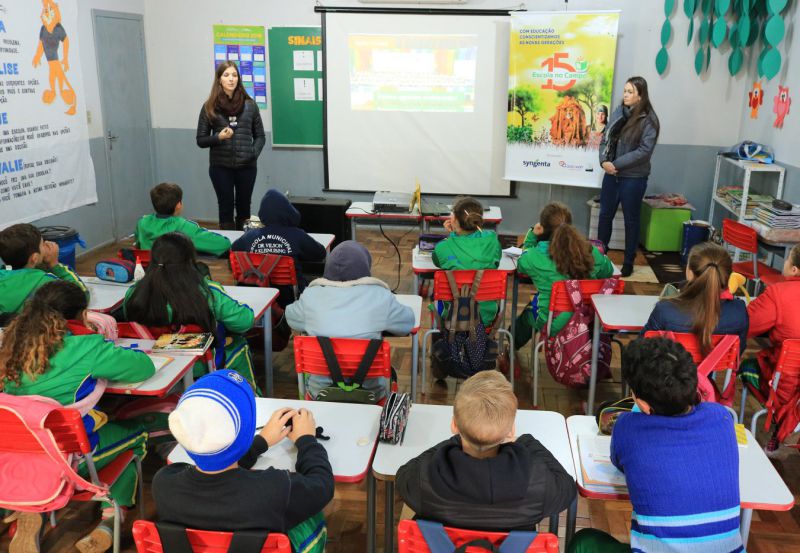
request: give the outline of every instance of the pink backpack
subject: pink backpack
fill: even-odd
[[[594,319],[594,311],[592,306],[583,302],[579,280],[565,280],[565,286],[569,297],[573,305],[573,314],[567,323],[556,335],[545,337],[544,349],[548,370],[557,382],[573,388],[582,388],[587,386],[590,379],[592,348],[592,334]],[[610,376],[610,366],[611,354],[610,337],[601,335],[598,359],[598,380]],[[613,294],[619,279],[609,277],[604,283],[599,293],[604,294]]]
[[[106,496],[108,491],[105,487],[95,485],[81,478],[76,471],[76,460],[61,451],[52,433],[45,425],[45,421],[52,411],[62,408],[60,404],[52,399],[40,396],[16,396],[0,393],[0,425],[3,429],[0,446],[0,508],[33,512],[44,512],[57,510],[66,505],[76,490],[87,491],[99,496]]]

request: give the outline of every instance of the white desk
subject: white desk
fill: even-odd
[[[393,537],[394,478],[399,468],[428,449],[452,436],[450,425],[453,414],[453,406],[419,404],[412,405],[403,443],[395,445],[379,442],[372,465],[371,477],[384,481],[386,494],[385,521],[385,535],[386,551],[392,551]],[[516,430],[518,435],[531,434],[547,448],[571,476],[575,477],[575,469],[564,417],[558,413],[546,411],[518,410],[516,418]],[[567,530],[574,532],[575,518],[577,502],[573,502],[568,512]],[[374,532],[367,537],[375,543],[375,508],[367,514],[370,518],[368,525]],[[557,515],[555,521],[555,529],[551,518],[551,531],[557,532]],[[373,485],[370,493],[376,493]],[[371,502],[374,508],[375,502],[374,496]]]
[[[414,314],[414,326],[410,333],[412,340],[411,382],[411,393],[412,401],[416,401],[416,396],[417,380],[419,360],[419,330],[421,325],[422,299],[419,295],[403,295],[397,294],[396,298],[400,304],[410,307]]]
[[[256,398],[256,426],[264,425],[274,411],[282,407],[305,408],[312,412],[317,425],[323,427],[325,436],[331,436],[329,441],[319,441],[327,451],[335,479],[340,482],[360,482],[367,473],[377,440],[381,410],[380,406],[267,398]],[[294,471],[297,455],[297,450],[288,438],[271,447],[258,459],[253,469],[264,469],[270,467]],[[168,463],[182,462],[192,464],[194,463],[182,447],[178,444],[168,457]]]
[[[331,245],[335,238],[335,234],[317,233],[308,233],[309,236],[329,250]],[[206,229],[212,232],[227,237],[232,244],[243,235],[245,231],[233,230]]]
[[[595,312],[595,319],[593,333],[591,371],[587,403],[587,415],[593,415],[597,378],[597,367],[601,332],[640,332],[646,323],[655,305],[659,300],[659,296],[633,295],[613,295],[596,294],[591,297]]]
[[[234,286],[224,286],[226,293],[234,299],[250,307],[254,311],[255,320],[261,319],[263,328],[264,355],[265,361],[265,393],[268,397],[272,395],[273,389],[272,337],[271,308],[279,294],[279,290],[274,288]]]
[[[88,309],[104,313],[108,313],[116,309],[122,304],[124,297],[132,283],[111,283],[100,279],[96,277],[86,277],[82,276],[81,279],[89,290],[90,296]]]
[[[105,393],[129,395],[164,397],[181,378],[186,388],[193,383],[193,376],[192,369],[199,356],[184,354],[165,353],[156,355],[172,357],[171,361],[146,380],[137,384],[130,384],[112,381],[108,383]],[[122,339],[117,340],[116,344],[120,346],[134,347],[150,354],[154,340],[138,339]]]
[[[740,531],[746,549],[753,509],[782,511],[789,510],[794,506],[794,497],[749,430],[746,430],[748,447],[739,447],[739,476],[741,511]],[[629,500],[628,494],[606,494],[585,490],[577,444],[577,436],[583,434],[597,434],[598,428],[593,416],[576,415],[567,418],[567,425],[574,462],[574,472],[577,476],[577,482],[580,495],[592,499]]]

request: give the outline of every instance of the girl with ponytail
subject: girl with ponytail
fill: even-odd
[[[253,326],[254,316],[252,309],[230,297],[221,285],[203,276],[198,270],[194,245],[189,238],[182,234],[173,232],[162,235],[153,243],[150,264],[143,279],[132,286],[128,291],[123,302],[123,311],[126,319],[150,327],[157,327],[165,333],[178,331],[182,325],[195,325],[204,332],[216,333],[218,324],[223,325],[226,332],[225,355],[225,367],[237,371],[255,387],[252,361],[247,341],[243,334]],[[197,378],[206,372],[206,362],[200,361],[194,366],[194,374]]]
[[[98,378],[131,383],[144,381],[155,373],[154,364],[144,352],[117,347],[86,324],[87,301],[83,290],[71,282],[54,280],[39,288],[5,330],[0,348],[0,390],[13,395],[38,395],[51,398],[66,406],[84,399],[94,391]],[[98,470],[114,460],[119,453],[131,450],[143,457],[148,436],[140,420],[108,421],[107,415],[92,408],[84,417],[87,433],[94,448],[93,459]],[[103,503],[103,519],[100,525],[76,544],[79,551],[104,551],[111,546],[114,510],[110,503]],[[124,510],[132,505],[136,494],[136,465],[130,463],[111,488],[110,494]],[[20,513],[18,517],[18,542],[34,543],[41,525],[40,513]],[[83,463],[78,468],[82,476],[88,477],[88,469]]]
[[[746,305],[739,299],[734,298],[729,289],[729,282],[732,271],[732,260],[725,248],[710,242],[695,245],[690,252],[686,270],[687,283],[677,296],[659,301],[656,305],[642,332],[650,330],[662,330],[695,334],[701,346],[701,350],[705,355],[712,350],[712,334],[734,334],[739,336],[741,352],[745,350],[749,323]]]
[[[611,261],[589,242],[572,224],[572,215],[568,207],[560,202],[551,202],[542,209],[538,223],[527,233],[523,246],[524,251],[518,262],[518,270],[531,278],[538,291],[537,309],[534,313],[533,306],[529,304],[516,320],[515,335],[515,347],[518,349],[526,344],[532,336],[534,330],[541,330],[547,322],[548,311],[553,283],[557,281],[572,279],[600,279],[612,276],[614,270]],[[553,319],[551,330],[554,335],[563,328],[571,316],[571,313],[561,313]]]

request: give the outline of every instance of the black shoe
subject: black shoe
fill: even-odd
[[[631,264],[626,264],[628,263],[622,265],[621,272],[621,276],[624,277],[630,277],[633,272],[633,265]]]

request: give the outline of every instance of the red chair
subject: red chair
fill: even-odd
[[[330,376],[328,365],[316,336],[294,336],[294,357],[299,389],[301,396],[308,400],[314,399],[306,392],[304,375]],[[370,340],[365,339],[341,338],[331,338],[334,352],[344,378],[351,377],[356,373]],[[366,378],[384,377],[391,380],[391,350],[389,342],[383,341],[367,373]],[[379,404],[385,403],[385,398]]]
[[[735,392],[735,381],[732,377],[734,372],[739,367],[740,348],[739,337],[732,335],[712,335],[713,350],[704,356],[701,351],[700,344],[696,336],[691,333],[679,333],[667,331],[649,331],[644,334],[644,338],[663,337],[681,344],[691,356],[697,366],[699,387],[704,401],[715,401],[729,407],[732,403]],[[723,390],[719,390],[711,377],[713,372],[725,371]],[[706,386],[707,381],[713,390]]]
[[[412,520],[401,520],[398,527],[398,537],[399,553],[430,553],[430,550],[416,522]],[[460,546],[470,541],[480,539],[488,540],[496,547],[505,539],[508,534],[503,532],[487,532],[445,527],[446,533],[456,547]],[[558,537],[550,533],[539,533],[531,545],[527,548],[526,553],[558,553],[559,549]],[[468,547],[466,553],[475,553],[486,549]]]
[[[131,250],[133,253],[139,260],[143,268],[146,268],[150,264],[151,258],[151,250],[137,249],[133,248]],[[119,250],[117,254],[119,259],[125,259],[122,253],[122,250]]]
[[[791,404],[792,400],[796,400],[800,390],[800,339],[788,339],[783,342],[777,364],[770,383],[768,396],[764,397],[760,390],[749,383],[745,382],[742,391],[739,418],[740,423],[744,423],[744,409],[748,392],[752,394],[762,407],[753,416],[751,422],[751,433],[756,436],[758,418],[763,415],[767,415],[765,422],[764,429],[769,430],[777,412],[785,405]],[[785,431],[778,434],[786,434]],[[794,429],[790,427],[789,432]]]
[[[484,269],[476,295],[476,301],[480,302],[487,301],[494,301],[499,302],[497,315],[495,320],[502,324],[504,318],[507,288],[508,272],[495,269]],[[452,302],[454,298],[447,277],[447,271],[439,270],[434,273],[434,282],[431,298],[434,302],[439,301],[447,301]],[[422,342],[422,393],[426,394],[427,370],[427,356],[426,352],[427,336],[441,331],[434,326],[423,335]],[[478,270],[453,270],[452,272],[458,290],[463,286],[471,286]],[[498,327],[497,332],[507,335],[510,343],[510,381],[513,388],[514,382],[514,349],[513,336],[508,330]],[[491,330],[487,327],[487,332]]]
[[[760,284],[767,285],[784,280],[781,272],[758,260],[758,235],[754,229],[731,219],[723,219],[722,239],[727,243],[741,250],[751,254],[753,260],[733,263],[733,271],[741,274],[755,282],[754,293],[757,294]]]
[[[294,258],[290,256],[231,251],[229,251],[229,259],[233,276],[237,284],[248,284],[268,287],[273,286],[291,286],[293,291],[295,300],[299,297],[299,287]],[[270,259],[274,260],[274,265],[270,267]]]
[[[229,532],[206,531],[186,529],[188,539],[194,553],[227,553],[233,534]],[[138,520],[134,523],[132,531],[135,544],[138,553],[169,553],[164,551],[155,523],[151,521]],[[292,553],[289,538],[284,534],[270,533],[260,553]]]
[[[557,281],[552,284],[550,302],[548,309],[548,318],[545,327],[539,332],[540,338],[543,333],[549,337],[553,319],[558,314],[566,312],[573,312],[573,305],[567,293],[564,281]],[[532,340],[533,377],[532,394],[533,406],[535,409],[538,405],[539,351],[544,347],[544,338],[537,341],[535,333]],[[600,293],[606,279],[598,279],[594,280],[579,280],[583,304],[591,305],[591,296]],[[619,279],[612,294],[622,294],[625,286],[625,281]]]
[[[109,487],[116,481],[124,469],[132,462],[136,463],[138,479],[138,500],[140,516],[143,516],[143,499],[141,459],[129,450],[121,453],[110,463],[98,471],[95,467],[92,456],[92,450],[81,415],[76,409],[58,408],[50,412],[44,426],[50,430],[60,451],[67,457],[73,456],[73,467],[77,467],[78,462],[83,459],[87,465],[89,473],[89,481],[96,486]],[[29,454],[41,452],[45,457],[47,452],[16,415],[5,409],[0,409],[0,426],[3,430],[0,434],[0,451],[8,454],[19,453]],[[110,501],[115,511],[113,534],[113,552],[118,553],[120,549],[120,532],[121,516],[119,504],[106,495],[97,495],[91,491],[83,491],[76,488],[71,496],[70,501]],[[71,481],[78,483],[85,480],[74,471],[68,476]],[[4,478],[13,478],[14,474],[4,474],[0,470],[0,487]],[[29,511],[39,512],[36,505],[30,505]]]

